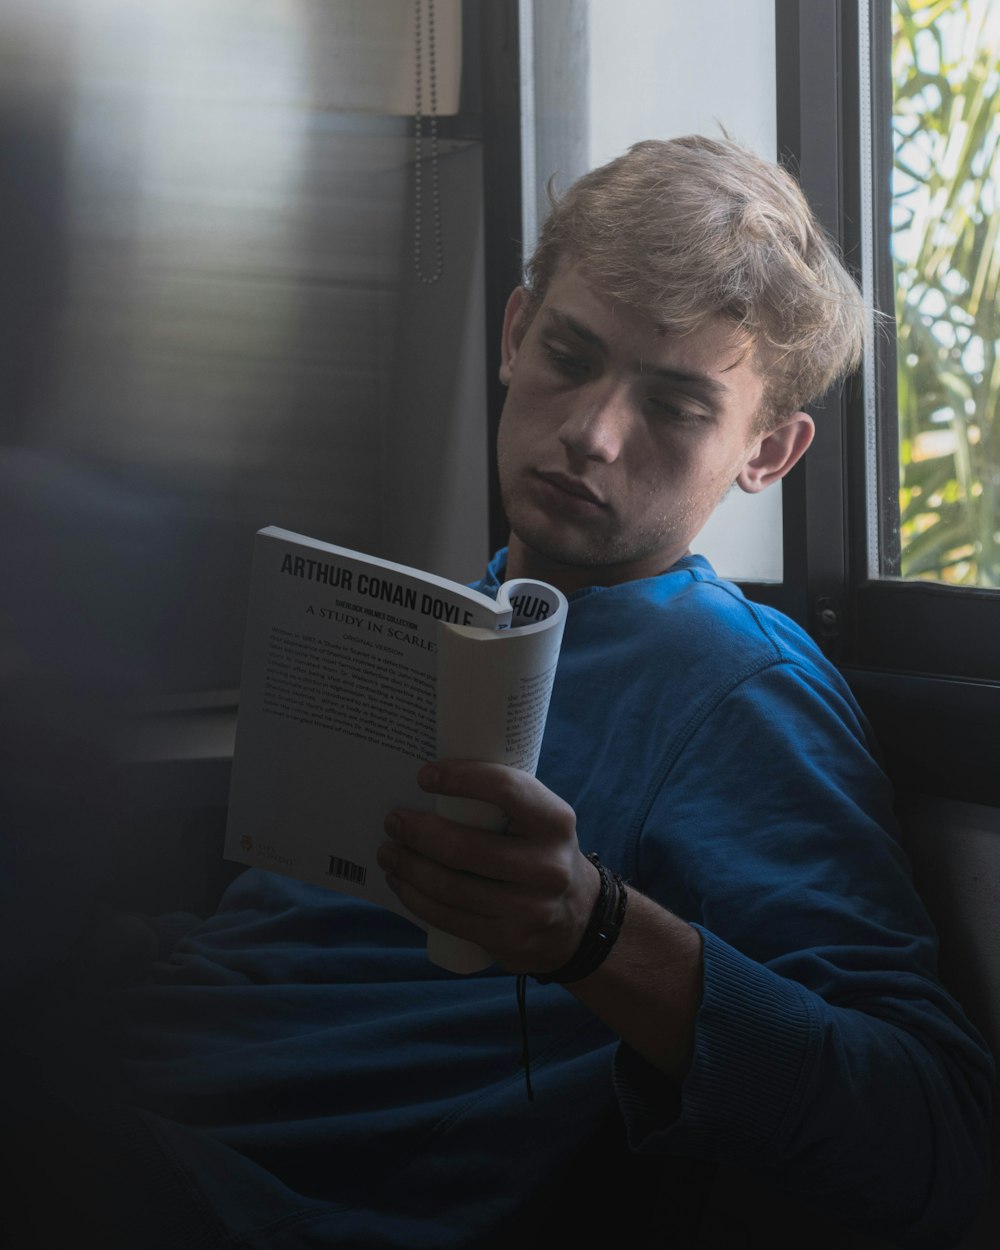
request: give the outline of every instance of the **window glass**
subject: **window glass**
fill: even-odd
[[[1000,386],[998,287],[1000,283],[1000,156],[1000,7],[992,0],[892,0],[893,148],[891,235],[897,327],[897,370],[900,467],[900,571],[903,577],[965,586],[1000,587]]]

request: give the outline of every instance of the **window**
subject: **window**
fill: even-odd
[[[891,573],[952,584],[1000,588],[1000,362],[997,351],[1000,334],[1000,254],[998,250],[1000,175],[1000,10],[986,0],[893,0],[891,48],[893,169],[891,186],[890,233],[895,299],[900,470],[899,550],[886,553]]]
[[[813,204],[859,274],[877,324],[863,378],[828,400],[820,437],[786,495],[786,580],[799,590],[787,604],[847,673],[890,753],[895,776],[920,788],[996,804],[1000,790],[989,756],[1000,726],[1000,600],[989,570],[995,557],[995,510],[984,542],[982,516],[998,483],[996,441],[996,163],[997,28],[991,5],[973,0],[847,0],[826,6],[779,0],[776,6],[779,150],[798,174]],[[922,238],[930,234],[933,264],[921,259]],[[993,282],[992,308],[977,294]],[[979,69],[961,70],[956,57]]]

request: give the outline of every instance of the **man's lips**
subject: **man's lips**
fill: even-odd
[[[605,507],[604,500],[592,489],[581,480],[557,471],[536,471],[536,476],[550,487],[557,497],[563,495],[595,507]]]

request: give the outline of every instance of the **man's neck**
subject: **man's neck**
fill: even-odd
[[[657,575],[664,571],[689,552],[685,550],[655,562],[604,566],[570,565],[548,559],[540,553],[522,543],[515,533],[510,534],[504,581],[520,578],[527,578],[546,582],[554,586],[568,596],[583,588],[612,586]]]

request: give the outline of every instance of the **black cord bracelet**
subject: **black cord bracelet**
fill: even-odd
[[[601,878],[600,892],[589,921],[575,954],[562,966],[550,972],[530,975],[540,984],[556,983],[565,984],[583,979],[596,970],[607,956],[618,938],[626,911],[627,893],[625,883],[619,874],[610,872],[601,862],[595,853],[586,857],[597,869]]]
[[[627,892],[624,880],[619,874],[610,872],[600,861],[595,853],[585,856],[597,868],[601,879],[600,892],[578,948],[569,961],[552,972],[541,974],[518,974],[516,978],[516,993],[522,1040],[521,1064],[524,1072],[527,1096],[530,1102],[534,1096],[531,1081],[527,1023],[526,982],[528,975],[541,984],[557,983],[564,984],[583,979],[597,969],[607,956],[618,938],[626,911]]]

